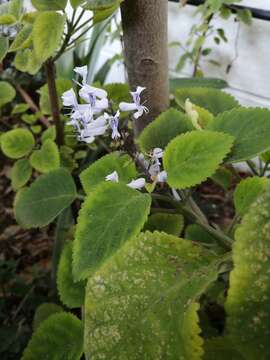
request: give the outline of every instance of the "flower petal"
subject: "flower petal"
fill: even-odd
[[[119,105],[119,109],[122,111],[130,111],[137,110],[137,107],[135,103],[131,103],[121,102]]]
[[[127,186],[134,189],[140,189],[144,187],[145,185],[145,179],[143,178],[138,178],[140,179],[132,180],[129,184],[128,182]]]
[[[83,66],[81,67],[76,67],[74,68],[74,72],[75,72],[81,76],[82,78],[82,83],[85,84],[86,84],[88,73],[88,71],[87,66]]]

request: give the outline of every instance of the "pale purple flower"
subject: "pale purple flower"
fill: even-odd
[[[121,137],[121,136],[118,129],[119,123],[119,118],[120,114],[119,109],[116,114],[114,116],[110,116],[106,114],[107,115],[109,124],[112,130],[112,136],[111,134],[112,139],[116,139]]]
[[[62,94],[62,101],[64,106],[69,107],[76,107],[78,104],[76,95],[73,89],[70,89]]]
[[[115,171],[110,174],[106,176],[105,180],[108,181],[114,182],[118,183],[119,181],[119,177],[117,171]]]
[[[81,67],[76,67],[74,68],[74,72],[75,72],[81,76],[82,78],[82,84],[86,84],[87,80],[88,72],[87,66],[86,65]]]
[[[87,143],[92,143],[95,139],[96,135],[97,136],[103,135],[106,131],[108,127],[107,121],[106,120],[104,116],[101,116],[95,120],[93,120],[84,127],[80,132],[79,136],[79,140],[83,141]]]
[[[133,103],[131,103],[121,102],[119,105],[120,110],[123,111],[136,111],[133,116],[134,116],[135,119],[137,119],[142,116],[144,112],[147,113],[149,112],[148,108],[141,104],[141,98],[140,96],[143,90],[146,88],[138,86],[135,92],[131,92],[132,97],[133,99]]]
[[[134,189],[140,189],[144,187],[145,186],[145,182],[146,182],[144,178],[138,178],[140,179],[132,180],[129,184],[128,182],[127,186]]]

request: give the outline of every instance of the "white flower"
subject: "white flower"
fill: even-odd
[[[156,181],[161,183],[166,182],[167,178],[167,172],[165,170],[161,171],[161,172],[157,174]]]
[[[153,158],[158,159],[162,158],[163,156],[163,150],[160,148],[154,148],[152,155]]]
[[[199,116],[198,112],[194,109],[193,105],[188,98],[187,100],[186,98],[185,105],[185,110],[193,125],[197,130],[202,130],[202,128],[199,123]]]
[[[106,181],[110,181],[118,183],[119,181],[119,177],[117,171],[112,172],[111,174],[107,175],[105,179]]]
[[[97,99],[103,100],[103,104],[105,104],[104,98],[107,102],[108,105],[107,94],[107,93],[105,90],[91,86],[85,83],[79,91],[79,94],[82,99],[93,106],[95,106]]]
[[[88,70],[86,65],[81,67],[76,67],[74,68],[74,72],[75,72],[81,76],[82,78],[82,83],[85,84],[86,84],[88,74]]]
[[[134,189],[140,189],[144,187],[145,185],[145,179],[143,178],[138,178],[140,179],[132,180],[129,184],[128,182],[127,186]]]
[[[95,120],[92,121],[85,126],[80,132],[79,136],[79,140],[83,141],[87,143],[92,143],[95,139],[96,135],[97,136],[103,135],[106,131],[108,126],[107,122],[104,116],[101,116]]]
[[[108,119],[109,124],[112,130],[112,136],[111,134],[112,139],[116,139],[120,137],[122,137],[121,136],[118,130],[119,120],[119,118],[120,114],[119,109],[116,114],[113,116],[109,116],[107,113],[106,115]]]
[[[131,92],[131,94],[133,99],[133,103],[131,103],[121,102],[119,105],[120,110],[123,111],[136,111],[133,116],[134,116],[135,119],[137,119],[141,116],[142,116],[144,112],[147,113],[150,111],[145,106],[141,104],[141,100],[140,95],[143,90],[146,88],[138,86],[135,92]]]
[[[62,94],[62,101],[64,106],[71,107],[76,107],[78,105],[76,95],[73,89],[70,89]]]

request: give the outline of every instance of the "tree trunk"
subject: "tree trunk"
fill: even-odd
[[[121,6],[125,60],[125,64],[127,69],[129,84],[133,92],[137,86],[143,86],[147,88],[142,95],[142,102],[146,101],[145,106],[149,108],[149,113],[144,115],[143,117],[135,121],[135,132],[136,136],[153,120],[163,111],[168,107],[169,103],[168,59],[168,38],[167,34],[168,10],[168,0],[124,0]]]

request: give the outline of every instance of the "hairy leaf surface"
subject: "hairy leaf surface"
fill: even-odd
[[[34,146],[35,141],[33,136],[31,132],[28,130],[22,128],[18,128],[9,131],[3,134],[1,138],[1,145],[3,153],[7,156],[13,159],[17,159],[29,154],[29,153],[32,149]]]
[[[57,146],[54,141],[50,140],[52,139],[47,139],[42,145],[40,150],[35,150],[32,154],[30,158],[30,162],[33,167],[38,171],[42,173],[47,173],[60,167],[60,154]]]
[[[76,196],[76,188],[72,177],[67,170],[60,168],[51,172],[41,176],[27,188],[22,189],[16,196],[15,201],[15,216],[18,222],[25,228],[38,227],[44,226],[50,223],[62,210],[70,205]]]
[[[79,216],[75,234],[73,264],[73,272],[75,280],[87,279],[99,266],[119,249],[123,243],[135,236],[142,228],[150,211],[151,197],[147,194],[143,194],[135,190],[131,189],[124,184],[108,182],[99,185],[94,192],[89,194],[82,206]]]
[[[226,160],[228,162],[236,162],[250,159],[255,156],[265,151],[270,149],[269,136],[270,138],[270,110],[266,109],[252,108],[237,108],[219,115],[208,127],[209,130],[218,131],[232,135],[235,139],[234,145],[230,154]]]
[[[269,326],[270,322],[270,284],[269,280],[270,266],[270,191],[268,187],[266,192],[259,197],[251,206],[242,223],[237,229],[235,235],[235,240],[233,248],[233,258],[234,268],[230,275],[230,286],[225,308],[228,315],[227,324],[227,332],[231,337],[235,347],[240,351],[245,360],[253,360],[255,359],[266,360],[270,358]]]
[[[234,138],[228,135],[210,131],[193,131],[186,134],[180,135],[170,142],[166,149],[165,149],[163,161],[165,170],[167,171],[168,177],[167,181],[170,186],[181,189],[193,186],[199,184],[215,173],[215,172],[225,157],[230,151]]]
[[[40,325],[34,333],[23,354],[22,360],[31,360],[44,359],[57,360],[61,359],[76,360],[80,360],[83,350],[83,326],[81,321],[71,313],[60,312],[52,315]]]
[[[44,303],[40,305],[35,312],[33,323],[33,330],[36,331],[37,329],[41,324],[43,322],[48,319],[51,315],[64,311],[62,307],[54,303]]]
[[[197,311],[199,307],[197,300],[205,290],[217,277],[217,265],[216,258],[205,250],[185,240],[163,233],[156,232],[152,233],[146,232],[129,241],[90,278],[87,285],[85,312],[85,351],[87,359],[95,360],[100,358],[115,360],[153,360],[163,359],[170,360],[200,360],[202,355],[202,340],[200,336]]]
[[[80,179],[83,186],[84,191],[88,194],[94,190],[96,186],[105,181],[106,176],[110,174],[115,171],[117,171],[119,178],[119,182],[126,184],[128,183],[137,176],[137,173],[135,165],[131,158],[126,154],[122,155],[118,152],[115,152],[104,156],[95,162],[86,169],[80,174]]]
[[[157,147],[164,149],[170,141],[178,135],[192,130],[193,128],[192,124],[188,117],[184,114],[173,108],[168,110],[163,113],[158,117],[143,130],[138,140],[139,145],[142,151],[146,152],[151,150]]]

